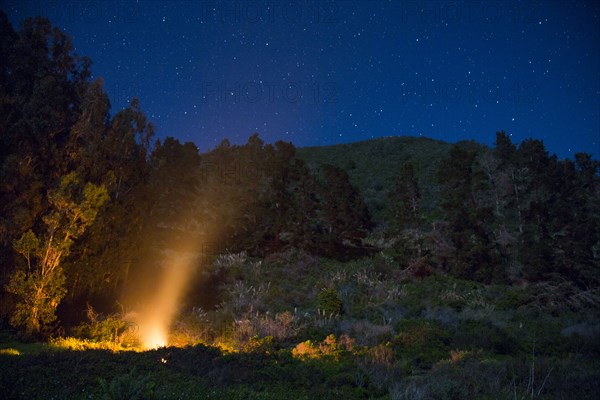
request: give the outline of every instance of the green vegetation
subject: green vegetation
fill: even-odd
[[[0,392],[4,398],[113,398],[335,399],[595,398],[600,380],[600,163],[587,153],[559,161],[535,138],[513,145],[508,134],[498,131],[494,148],[471,142],[443,143],[424,138],[387,138],[332,147],[296,149],[291,143],[266,144],[254,133],[245,145],[231,145],[226,139],[211,151],[200,153],[194,144],[167,138],[152,144],[153,132],[137,100],[113,115],[101,81],[90,81],[89,60],[73,53],[70,38],[44,18],[28,19],[15,31],[4,14],[0,17],[0,166]],[[148,351],[140,349],[140,302],[155,291],[173,259],[186,257],[193,260],[186,277],[187,291],[176,308],[167,348]]]
[[[287,252],[268,262],[241,255],[220,257],[210,268],[235,275],[236,282],[222,285],[222,304],[213,310],[181,314],[173,335],[181,343],[205,343],[140,352],[109,340],[55,339],[44,345],[22,344],[11,335],[3,334],[0,343],[0,386],[8,398],[205,398],[333,398],[368,399],[490,398],[591,399],[597,393],[600,374],[600,323],[593,308],[572,309],[566,302],[538,303],[537,287],[519,288],[502,285],[489,286],[436,274],[422,280],[400,277],[390,263],[388,272],[370,273],[378,263],[386,262],[377,256],[350,262],[339,262],[314,258],[303,252]],[[291,308],[292,299],[281,298],[281,291],[296,279],[285,272],[308,265],[313,267],[298,289],[301,293],[329,282],[329,291],[315,291]],[[332,316],[319,312],[324,292],[331,296],[339,291],[344,313]],[[268,286],[257,286],[266,270],[270,271]]]

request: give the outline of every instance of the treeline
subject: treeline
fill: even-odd
[[[430,266],[443,269],[458,277],[489,283],[502,283],[522,281],[568,281],[583,289],[598,290],[600,276],[600,163],[588,154],[578,152],[573,159],[558,160],[555,155],[550,156],[541,141],[533,139],[525,140],[517,147],[505,132],[497,132],[495,148],[491,149],[473,142],[461,142],[454,145],[438,171],[436,190],[439,194],[439,209],[427,218],[421,199],[421,190],[412,165],[408,162],[400,168],[398,180],[390,194],[394,215],[393,225],[390,234],[399,239],[395,246],[397,256],[406,264],[425,274]]]

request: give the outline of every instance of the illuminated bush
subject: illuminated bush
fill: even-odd
[[[116,344],[120,344],[137,345],[137,326],[130,321],[125,320],[123,316],[119,314],[114,314],[106,316],[96,313],[92,307],[88,305],[87,312],[88,322],[79,325],[73,329],[73,334],[79,338],[103,342],[112,342]]]
[[[318,358],[321,354],[319,348],[312,341],[308,340],[298,344],[292,351],[292,356],[296,358],[303,359]]]
[[[56,338],[50,340],[50,345],[55,348],[74,351],[99,350],[121,351],[126,350],[131,350],[131,348],[126,348],[117,343],[110,341],[98,341],[69,337],[64,338]]]
[[[17,356],[21,354],[22,353],[18,350],[13,348],[6,348],[4,349],[0,349],[0,355],[8,355]]]
[[[180,315],[180,316],[175,322],[169,338],[170,345],[181,346],[209,343],[213,334],[208,315],[205,311],[200,308],[194,308],[192,312]]]
[[[355,342],[350,338],[346,336],[343,336],[338,340],[335,335],[330,334],[320,343],[314,343],[313,341],[309,340],[299,343],[292,351],[292,356],[301,359],[315,359],[328,358],[334,360],[339,361],[342,355],[354,350]]]
[[[276,342],[272,336],[268,336],[261,338],[256,336],[249,339],[247,343],[243,346],[242,350],[245,352],[256,352],[260,353],[271,354],[275,351],[277,347]]]

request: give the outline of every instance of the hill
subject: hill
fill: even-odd
[[[308,164],[313,169],[322,164],[332,164],[347,171],[353,184],[361,191],[375,221],[380,224],[385,222],[389,215],[389,202],[387,197],[398,175],[401,165],[406,162],[411,162],[415,169],[416,174],[423,191],[423,202],[427,211],[431,212],[436,206],[436,173],[442,160],[446,158],[453,144],[428,138],[404,136],[406,137],[387,137],[352,143],[318,147],[305,147],[297,149],[297,156]]]

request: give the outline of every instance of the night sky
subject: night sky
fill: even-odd
[[[335,144],[393,135],[425,136],[451,142],[469,138],[492,145],[497,130],[505,130],[517,142],[529,137],[542,139],[549,150],[563,158],[583,150],[600,157],[600,2],[556,1],[425,2],[417,1],[279,1],[275,0],[223,1],[92,1],[47,2],[14,0],[1,2],[14,26],[26,17],[43,14],[71,35],[78,54],[92,58],[94,77],[103,77],[114,113],[125,106],[131,96],[137,96],[145,113],[156,126],[159,139],[168,136],[196,143],[202,152],[210,149],[227,137],[234,143],[243,143],[256,130],[268,142],[287,140],[298,146]]]

